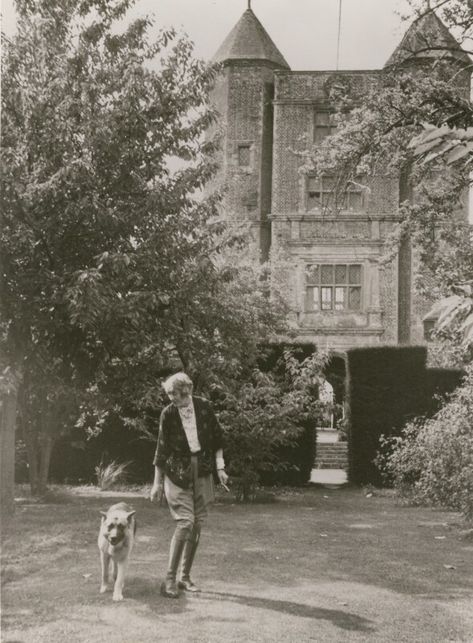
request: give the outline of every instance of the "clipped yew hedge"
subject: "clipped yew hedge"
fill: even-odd
[[[380,474],[373,461],[379,449],[379,439],[381,435],[394,435],[400,432],[403,425],[417,414],[424,405],[423,379],[426,369],[427,352],[425,347],[381,346],[348,350],[347,356],[347,410],[349,422],[348,444],[349,466],[349,480],[357,485],[369,484],[380,485],[382,481]]]
[[[380,436],[399,436],[404,425],[415,417],[433,415],[441,405],[441,398],[450,393],[460,384],[463,372],[452,369],[426,369],[427,351],[426,346],[381,346],[352,349],[347,352],[347,367],[346,394],[348,425],[349,480],[353,483],[362,485],[369,484],[380,486],[383,482],[379,471],[374,462],[380,446]]]

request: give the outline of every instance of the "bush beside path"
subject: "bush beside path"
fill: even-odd
[[[360,489],[331,490],[315,488],[282,492],[275,503],[245,505],[233,504],[225,497],[212,508],[195,565],[195,577],[205,590],[201,594],[173,600],[161,598],[158,589],[166,568],[167,550],[173,527],[166,507],[152,506],[142,492],[104,492],[86,488],[64,490],[46,503],[34,503],[25,497],[17,505],[15,517],[3,533],[2,640],[6,643],[144,643],[160,641],[198,642],[263,641],[409,641],[413,642],[473,641],[473,541],[457,513],[399,506],[391,495],[368,496]],[[138,537],[129,570],[124,603],[112,603],[111,594],[99,595],[99,561],[96,541],[100,519],[98,511],[123,498],[137,509]]]

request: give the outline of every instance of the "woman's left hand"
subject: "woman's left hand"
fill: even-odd
[[[219,469],[217,472],[220,484],[228,491],[229,491],[227,484],[229,479],[224,469]]]

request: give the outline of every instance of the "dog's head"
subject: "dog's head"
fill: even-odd
[[[123,541],[132,523],[132,518],[136,512],[134,511],[114,510],[110,510],[107,512],[100,512],[102,515],[102,532],[103,534],[112,546],[117,546]]]

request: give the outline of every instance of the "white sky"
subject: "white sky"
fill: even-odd
[[[335,68],[339,0],[252,0],[252,8],[293,70]],[[382,67],[399,42],[407,26],[399,14],[406,11],[407,0],[342,0],[342,32],[340,58],[340,69],[369,69]],[[211,58],[220,44],[247,7],[247,0],[137,0],[136,5],[130,13],[130,18],[153,12],[159,25],[181,27],[194,41],[196,55],[206,59]],[[8,35],[14,31],[15,17],[13,0],[2,0],[3,29]]]

